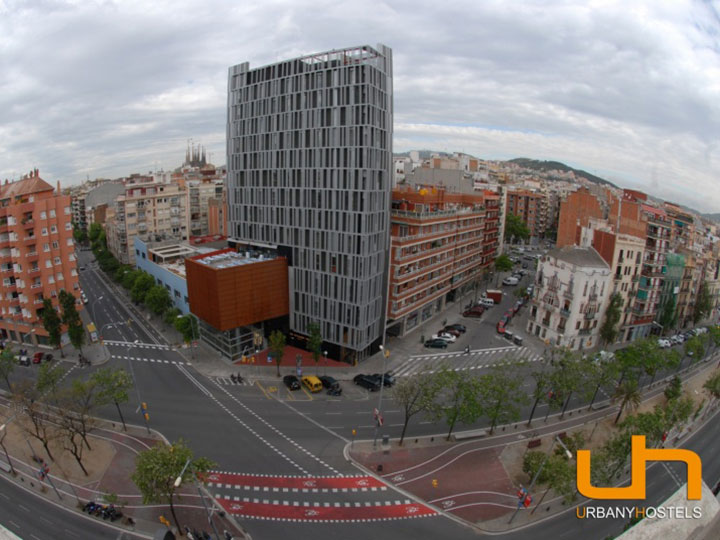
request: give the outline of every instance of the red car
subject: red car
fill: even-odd
[[[497,323],[497,332],[501,334],[504,334],[505,332],[505,322],[506,321],[502,320]]]
[[[37,352],[33,355],[32,362],[34,364],[40,364],[42,361],[44,353],[42,352]]]
[[[484,312],[472,309],[464,312],[463,311],[463,316],[466,317],[476,317],[478,318],[482,316],[483,313]]]

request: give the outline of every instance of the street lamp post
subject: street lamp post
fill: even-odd
[[[220,540],[219,534],[213,521],[212,520],[212,512],[208,509],[202,490],[201,486],[195,481],[196,486],[204,508],[208,518],[208,522],[212,528],[217,540]],[[179,488],[182,483],[182,478],[187,468],[192,459],[188,458],[180,474],[175,480],[174,484],[175,488]]]
[[[375,431],[374,435],[373,448],[376,448],[377,439],[379,428],[381,424],[382,420],[382,399],[383,389],[385,385],[386,361],[389,356],[389,350],[386,350],[383,345],[379,346],[382,356],[383,354],[383,369],[381,375],[379,398],[377,410]]]
[[[327,367],[327,362],[328,352],[326,349],[324,352],[323,350],[324,360],[324,364],[325,366],[324,371],[324,375],[326,375]]]
[[[90,304],[91,306],[91,311],[93,319],[93,323],[94,323],[96,319],[95,316],[95,307],[96,303],[104,298],[104,295],[101,295],[101,296],[97,298]]]

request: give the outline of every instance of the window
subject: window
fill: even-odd
[[[61,264],[61,261],[59,257],[55,257],[54,260],[54,264],[57,265]]]
[[[45,261],[46,268],[50,268],[52,267],[52,263],[49,259]]]
[[[50,251],[50,248],[48,243],[45,243],[43,247],[43,251],[46,252]]]
[[[50,231],[50,232],[54,234],[55,233],[57,233],[57,229],[56,225],[52,225]]]
[[[65,225],[65,230],[68,231],[72,229],[72,224],[69,222],[68,221]]]
[[[59,247],[59,243],[57,241],[53,241],[52,244],[52,249],[58,249]]]
[[[66,243],[68,247],[73,245],[73,240],[72,238],[68,238]]]
[[[51,218],[55,218],[56,217],[56,213],[54,209],[51,209],[50,212],[50,216]]]
[[[57,281],[63,281],[64,279],[63,274],[61,273],[57,273],[56,276]]]
[[[71,207],[67,206],[65,207],[64,208],[64,212],[67,216],[68,215],[71,213]]]
[[[43,236],[47,236],[48,234],[48,229],[44,227],[43,226],[41,233]]]
[[[180,291],[178,291],[174,289],[173,288],[174,295],[176,298],[180,298],[181,296],[179,292]]]
[[[40,214],[40,219],[47,219],[47,215],[45,211],[42,211]]]

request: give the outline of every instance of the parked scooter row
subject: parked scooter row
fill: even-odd
[[[109,519],[112,523],[124,515],[111,504],[107,505],[100,504],[90,501],[83,507],[83,511],[91,515],[100,516],[105,520]]]
[[[191,540],[212,540],[210,534],[205,531],[199,531],[193,528],[191,532],[189,527],[185,526],[186,537]]]

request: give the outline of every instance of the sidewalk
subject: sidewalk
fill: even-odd
[[[566,504],[563,499],[550,493],[539,511],[532,514],[532,510],[519,513],[512,524],[508,523],[510,516],[517,508],[517,486],[526,482],[521,462],[530,441],[538,441],[537,451],[548,452],[553,438],[559,434],[585,428],[592,431],[588,440],[595,446],[608,434],[607,424],[617,412],[617,407],[605,401],[588,413],[587,406],[567,411],[563,419],[558,412],[552,415],[545,421],[542,416],[536,417],[529,428],[525,419],[513,424],[497,427],[494,435],[466,439],[461,442],[446,442],[444,436],[413,437],[411,429],[401,448],[396,439],[385,445],[379,443],[374,448],[372,441],[356,441],[345,447],[346,456],[362,467],[430,505],[451,518],[466,521],[487,532],[505,532],[539,520],[575,506],[577,502]],[[686,394],[693,395],[699,404],[701,398],[695,395],[702,386],[702,381],[715,370],[720,353],[716,353],[713,357],[684,371],[684,386]],[[667,444],[678,443],[720,407],[717,402],[711,410],[707,402],[705,412],[697,416],[695,423],[670,436]],[[644,392],[643,407],[650,407],[658,399],[662,400],[666,381],[657,381]],[[538,486],[533,494],[533,509],[541,498],[546,488]],[[595,431],[600,423],[602,429]]]
[[[118,530],[130,531],[142,537],[152,538],[157,530],[165,527],[160,520],[161,516],[174,524],[169,508],[165,505],[143,505],[140,493],[130,477],[135,469],[135,459],[138,453],[164,441],[163,436],[153,430],[149,435],[145,427],[127,425],[128,432],[122,432],[122,424],[108,421],[98,421],[98,427],[88,436],[92,451],[86,451],[82,462],[88,472],[87,477],[72,456],[57,445],[50,445],[55,460],[51,460],[37,440],[29,440],[16,423],[11,421],[7,426],[7,435],[4,440],[15,474],[6,466],[0,473],[6,480],[14,482],[39,495],[62,505],[69,511],[78,512],[89,501],[106,504],[115,498],[114,506],[122,512],[123,518],[111,524]],[[182,526],[211,531],[196,485],[187,484],[175,499],[176,513]],[[216,511],[214,520],[219,531],[227,530],[237,538],[245,538],[242,528],[229,516],[223,512],[219,514],[222,509],[206,491],[205,500],[209,507],[215,506]],[[33,456],[41,457],[48,465],[51,484],[41,481],[38,476],[39,466]],[[7,407],[6,402],[0,408],[5,419],[13,413]],[[8,460],[3,452],[0,461],[4,465]]]

